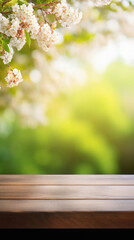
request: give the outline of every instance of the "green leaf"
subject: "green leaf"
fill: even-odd
[[[25,0],[18,0],[18,5],[26,4],[29,3]]]
[[[9,43],[7,39],[3,39],[1,40],[2,46],[2,47],[6,52],[10,53],[9,46],[8,45]]]
[[[31,43],[31,39],[29,33],[25,30],[26,41],[29,47],[30,47]]]
[[[9,44],[10,43],[10,39],[12,38],[6,38],[8,39],[3,39],[6,44]]]
[[[37,0],[36,2],[37,4],[41,4],[42,3],[41,0]]]
[[[17,0],[10,0],[10,2],[7,2],[7,5],[11,6],[17,3]]]

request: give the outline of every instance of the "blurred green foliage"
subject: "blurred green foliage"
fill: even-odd
[[[98,75],[92,70],[90,74],[89,80],[84,86],[73,89],[68,93],[63,93],[53,99],[49,104],[47,110],[47,114],[49,121],[47,126],[40,126],[34,129],[26,128],[22,127],[16,122],[11,134],[0,136],[0,173],[3,174],[107,174],[134,173],[134,150],[133,146],[134,140],[133,111],[124,104],[124,99],[129,99],[125,97],[134,94],[134,84],[133,80],[134,72],[134,68],[119,62],[110,65],[110,66],[104,74]]]
[[[0,92],[0,174],[130,174],[134,174],[134,67],[127,65],[119,61],[111,64],[105,72],[101,74],[97,74],[86,61],[82,51],[87,53],[92,49],[88,48],[100,33],[99,31],[95,32],[90,30],[90,21],[99,24],[106,21],[110,12],[118,11],[113,4],[101,8],[94,12],[92,8],[88,14],[86,23],[71,31],[65,30],[64,35],[64,42],[61,42],[54,51],[54,54],[50,52],[44,54],[46,62],[44,62],[45,73],[44,82],[53,80],[50,75],[53,69],[46,70],[46,69],[51,62],[60,56],[66,56],[71,59],[74,58],[81,61],[88,72],[89,76],[86,83],[82,86],[73,88],[68,91],[64,91],[57,96],[52,98],[47,107],[48,125],[34,128],[28,128],[22,124],[17,117],[19,110],[19,104],[24,100],[32,105],[40,98],[43,103],[45,96],[43,81],[36,84],[30,81],[29,74],[31,70],[39,67],[33,58],[33,52],[38,49],[34,40],[29,48],[27,44],[20,52],[15,51],[14,57],[10,67],[20,69],[24,78],[24,83],[13,89],[5,89]],[[1,85],[5,86],[6,83],[4,79],[7,73],[7,68],[0,60],[0,79]],[[102,29],[102,36],[104,37],[111,34],[109,29],[105,29],[105,23]],[[115,4],[118,5],[124,10],[130,10],[121,5],[121,0]],[[39,0],[39,4],[45,0]],[[15,121],[12,114],[15,114]],[[17,99],[12,103],[12,99]],[[118,31],[113,38],[117,35]],[[50,2],[49,0],[44,2]]]

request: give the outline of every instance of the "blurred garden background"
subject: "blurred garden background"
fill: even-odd
[[[11,65],[20,69],[25,77],[23,82],[19,86],[12,89],[2,88],[0,92],[0,174],[134,174],[134,8],[133,1],[119,1],[113,1],[109,6],[97,7],[93,6],[91,1],[71,1],[73,5],[80,8],[83,13],[83,18],[81,23],[68,29],[59,29],[61,36],[61,42],[51,48],[45,55],[37,46],[33,40],[31,47],[25,46],[20,52],[16,52]],[[2,62],[0,62],[0,81],[2,82],[5,76],[6,69]]]

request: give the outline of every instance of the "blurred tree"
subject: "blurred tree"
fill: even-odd
[[[134,111],[133,105],[134,99],[134,83],[133,79],[134,73],[134,59],[133,54],[129,54],[132,50],[134,33],[133,16],[133,1],[114,1],[109,5],[100,7],[96,7],[92,1],[69,1],[75,7],[79,7],[83,13],[83,18],[80,24],[66,30],[58,26],[58,30],[64,37],[58,45],[52,47],[45,55],[38,47],[36,41],[32,41],[30,48],[26,44],[20,52],[16,51],[10,67],[20,69],[24,78],[24,82],[17,87],[12,89],[2,88],[0,94],[0,174],[97,174],[134,173],[134,152],[133,148],[134,138],[134,129],[133,125]],[[127,56],[131,61],[126,64],[119,59],[107,68],[103,69],[104,66],[118,58],[117,49],[125,48],[118,43],[130,43],[131,39],[131,51],[127,51]],[[7,70],[4,64],[0,61],[0,81],[4,80]],[[97,63],[96,58],[100,53],[99,64],[100,73],[92,67]],[[104,55],[110,43],[111,54]],[[113,48],[116,44],[118,48]],[[110,55],[113,60],[109,60]]]
[[[133,154],[133,150],[129,152],[131,146],[129,141],[132,137],[132,132],[133,126],[130,115],[124,110],[118,89],[112,87],[113,82],[109,82],[105,83],[105,76],[112,79],[110,67],[104,76],[102,82],[87,82],[87,84],[82,87],[77,87],[69,93],[62,93],[49,102],[46,113],[49,119],[49,124],[45,127],[38,127],[34,129],[27,128],[23,128],[17,124],[10,135],[1,137],[0,144],[1,173],[36,174],[103,174],[128,173],[132,171],[133,159],[129,158],[129,166],[125,167],[128,163],[123,161],[124,155],[126,160],[128,156],[125,154]],[[117,76],[119,76],[120,68],[118,68],[116,72]],[[117,68],[118,62],[113,67],[112,65],[113,70]],[[123,68],[125,73],[127,68],[124,64]],[[114,76],[115,71],[112,71]]]

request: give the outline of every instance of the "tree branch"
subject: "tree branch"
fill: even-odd
[[[43,9],[41,10],[42,14],[42,15],[44,19],[45,23],[46,23],[51,26],[52,26],[52,24],[48,22],[44,14]]]
[[[3,6],[7,4],[7,3],[11,1],[12,0],[8,0],[2,3],[2,9],[3,7]]]
[[[0,12],[4,15],[5,14],[9,14],[13,12],[11,11],[7,11],[3,12],[5,11]]]
[[[44,3],[32,6],[34,7],[32,8],[38,8],[42,6],[50,6],[54,4],[60,3],[60,1],[54,1],[54,2],[46,4]]]
[[[42,6],[47,6],[45,7],[50,6],[51,6],[55,4],[60,3],[60,1],[54,1],[54,2],[46,4],[45,3],[39,4],[33,6],[34,10],[35,8],[40,9],[41,9]],[[0,13],[4,14],[8,14],[12,13],[11,9],[10,11],[3,11]],[[7,3],[11,1],[12,0],[7,0],[7,1],[3,3],[3,6]],[[43,10],[43,9],[42,8],[42,10]]]

